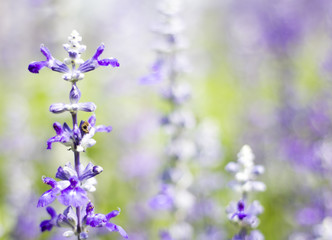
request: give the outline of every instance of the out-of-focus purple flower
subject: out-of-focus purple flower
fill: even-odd
[[[127,177],[132,178],[138,177],[141,178],[146,178],[152,175],[150,174],[154,173],[159,165],[158,161],[156,161],[157,157],[153,154],[147,153],[146,151],[142,151],[136,150],[135,152],[131,153],[123,158],[120,162],[122,169],[127,173]]]
[[[47,207],[46,209],[49,214],[51,217],[51,219],[42,221],[40,224],[41,231],[43,232],[47,230],[47,231],[51,231],[53,227],[57,225],[57,214],[55,210],[51,207]]]
[[[328,166],[330,161],[325,159],[329,159],[329,130],[331,127],[330,114],[329,107],[325,100],[327,96],[326,95],[322,98],[315,102],[309,107],[297,109],[292,109],[288,108],[283,111],[282,120],[282,127],[285,131],[285,135],[281,140],[281,146],[282,152],[286,158],[288,160],[297,165],[297,168],[304,168],[317,171],[323,171]]]
[[[244,235],[238,234],[233,237],[232,240],[263,240],[265,239],[261,232],[257,230],[256,230],[249,232],[249,235]]]
[[[228,215],[229,220],[239,223],[241,226],[254,228],[258,226],[259,224],[259,219],[256,217],[259,215],[263,212],[263,208],[259,202],[255,200],[252,204],[248,205],[242,200],[238,201],[240,202],[231,202],[229,206],[225,209]]]
[[[17,217],[16,216],[16,221],[14,226],[10,234],[10,235],[9,239],[15,239],[34,240],[39,238],[40,232],[40,225],[39,227],[41,213],[44,213],[44,211],[40,209],[36,209],[35,206],[36,199],[34,194],[32,194],[32,196],[27,199],[24,199],[20,198],[20,199],[24,204],[19,209],[17,206],[19,213]],[[13,216],[14,218],[14,214],[12,212]]]
[[[165,89],[162,93],[163,97],[168,100],[177,104],[181,104],[190,99],[191,95],[191,90],[188,84],[183,83],[181,84],[175,85],[170,87],[169,89]]]
[[[317,144],[313,142],[313,143],[307,140],[302,139],[295,136],[289,136],[285,138],[284,137],[283,142],[282,149],[288,158],[289,159],[295,163],[298,163],[299,166],[303,168],[304,167],[309,168],[313,170],[320,170],[321,168],[321,162],[319,156],[315,153],[317,153]]]
[[[263,46],[274,53],[281,54],[293,50],[303,39],[308,33],[313,34],[314,28],[318,29],[318,25],[325,22],[331,3],[325,0],[318,0],[314,2],[306,0],[293,0],[291,1],[283,0],[276,2],[271,2],[259,0],[251,0],[244,2],[234,2],[233,7],[232,16],[235,16],[235,20],[240,17],[240,27],[244,28],[239,30],[237,34],[241,36],[241,41],[246,44],[251,43],[258,47]]]
[[[196,201],[194,206],[189,216],[191,221],[199,221],[199,220],[207,218],[212,219],[220,218],[220,213],[221,215],[220,209],[216,202],[211,198],[206,198],[204,199],[200,199],[197,201]]]
[[[279,9],[273,6],[269,6],[266,12],[259,14],[259,19],[261,24],[262,30],[262,35],[266,45],[270,49],[279,51],[282,50],[288,50],[289,47],[296,43],[301,39],[303,32],[303,23],[301,16],[298,16],[296,12],[291,12],[284,9]]]
[[[171,238],[172,239],[190,240],[194,238],[193,233],[193,227],[186,221],[177,221],[177,222],[172,224],[167,231],[169,235]],[[165,237],[167,237],[167,236],[165,233]],[[167,239],[169,238],[165,238]]]
[[[297,222],[302,225],[311,226],[312,226],[319,223],[323,220],[324,214],[323,210],[317,207],[313,206],[309,206],[300,210],[296,215]]]
[[[173,141],[167,146],[166,153],[168,155],[172,158],[183,161],[191,159],[195,156],[196,150],[195,144],[190,139],[180,138]]]
[[[93,205],[90,201],[87,205],[86,210],[86,216],[85,220],[87,225],[95,228],[98,227],[98,228],[103,227],[107,228],[111,232],[115,231],[120,233],[120,234],[123,238],[128,239],[128,236],[124,229],[120,226],[110,222],[110,219],[114,218],[120,214],[120,210],[115,210],[111,212],[106,215],[102,214],[95,214],[94,211],[94,207]]]
[[[194,127],[196,123],[196,121],[193,115],[190,111],[181,109],[179,109],[177,110],[172,112],[163,118],[162,117],[161,124],[171,129],[166,129],[171,133],[173,133],[178,128],[186,128],[190,129]]]
[[[228,172],[232,173],[235,177],[235,181],[230,182],[230,186],[235,190],[241,192],[261,191],[265,191],[266,187],[264,183],[259,181],[255,180],[257,176],[261,175],[265,170],[263,166],[254,164],[254,156],[251,149],[248,145],[244,145],[241,149],[239,153],[237,162],[231,162],[227,164],[225,168]]]
[[[312,234],[311,233],[297,232],[293,232],[289,237],[288,239],[291,240],[312,240],[313,238]]]
[[[225,233],[217,227],[208,226],[204,229],[200,231],[202,232],[197,236],[197,239],[204,240],[216,240],[225,239]]]
[[[139,82],[142,84],[155,84],[160,82],[164,77],[163,75],[164,75],[163,71],[164,61],[163,59],[157,59],[153,64],[151,67],[150,72],[149,74],[139,79]]]
[[[159,236],[161,240],[173,240],[173,239],[168,231],[164,230],[162,230],[159,232]]]
[[[149,204],[151,208],[161,210],[171,210],[174,206],[174,191],[171,186],[166,184],[162,184],[160,192],[154,197],[150,200]]]

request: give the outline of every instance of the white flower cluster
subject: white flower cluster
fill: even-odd
[[[71,34],[68,38],[69,44],[63,44],[64,49],[69,53],[69,58],[64,58],[64,63],[67,65],[72,65],[73,67],[81,65],[85,61],[81,58],[81,54],[86,51],[86,46],[79,43],[82,41],[82,38],[76,30],[73,30]],[[80,71],[75,71],[74,68],[71,72],[64,74],[63,78],[67,81],[77,80],[81,80],[84,78],[84,74],[79,72]]]
[[[237,162],[231,162],[226,165],[225,170],[233,174],[234,174],[235,180],[230,182],[230,187],[236,191],[244,193],[248,192],[259,191],[265,191],[266,185],[262,182],[256,180],[257,176],[263,174],[265,170],[263,166],[254,164],[254,155],[251,149],[248,145],[244,145],[238,154]]]
[[[79,65],[83,63],[84,61],[85,60],[81,59],[81,54],[86,51],[86,47],[85,45],[81,45],[80,43],[82,40],[82,38],[76,30],[73,30],[71,34],[68,38],[69,44],[63,44],[64,49],[69,53],[70,57],[65,59],[65,64],[70,65],[70,64],[74,64]]]

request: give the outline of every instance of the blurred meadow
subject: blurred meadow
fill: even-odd
[[[249,195],[250,201],[258,199],[264,208],[258,228],[267,240],[293,240],[332,239],[332,200],[331,178],[328,174],[332,171],[332,30],[332,2],[328,0],[282,0],[278,1],[250,0],[241,1],[235,0],[183,0],[178,14],[185,26],[182,35],[187,44],[181,54],[186,57],[187,68],[180,78],[192,88],[192,96],[185,106],[196,117],[195,136],[207,150],[207,154],[186,163],[191,171],[192,181],[189,190],[196,201],[194,207],[186,212],[186,222],[194,228],[191,238],[175,238],[175,240],[194,239],[231,239],[240,229],[228,220],[225,210],[230,201],[237,201],[241,196],[228,186],[233,177],[224,169],[228,163],[237,159],[237,155],[243,145],[248,144],[256,157],[255,162],[265,167],[265,173],[258,178],[266,184],[266,191]],[[99,0],[95,1],[79,0],[66,1],[62,0],[1,0],[0,5],[0,112],[0,239],[30,240],[35,239],[67,239],[61,237],[62,229],[41,233],[39,227],[40,222],[49,217],[44,208],[36,208],[39,196],[50,188],[41,181],[42,176],[54,177],[57,168],[72,160],[72,153],[60,144],[54,144],[52,150],[46,150],[46,141],[54,135],[53,122],[71,121],[69,114],[51,114],[48,109],[54,102],[67,102],[70,86],[59,74],[45,68],[38,74],[32,74],[27,69],[30,62],[45,60],[39,49],[41,43],[45,44],[56,58],[62,61],[67,56],[62,46],[73,29],[79,32],[87,49],[81,58],[88,59],[101,43],[105,44],[104,57],[116,57],[120,63],[120,68],[101,68],[95,72],[87,73],[84,80],[78,82],[82,95],[82,101],[95,102],[96,108],[97,124],[112,125],[112,133],[95,135],[97,144],[82,154],[82,163],[92,162],[103,167],[104,171],[98,178],[97,191],[89,196],[98,212],[106,213],[119,207],[122,213],[113,221],[125,229],[131,240],[159,240],[159,231],[171,225],[173,220],[169,213],[151,208],[148,203],[159,192],[161,171],[167,163],[166,148],[168,136],[160,125],[161,117],[172,109],[160,95],[161,89],[167,79],[150,84],[142,84],[140,79],[148,74],[156,58],[155,47],[160,39],[153,29],[161,19],[157,7],[159,0]],[[121,239],[120,234],[101,232],[92,239]],[[208,237],[203,234],[208,226],[219,234]],[[79,112],[79,118],[86,119],[92,114]]]

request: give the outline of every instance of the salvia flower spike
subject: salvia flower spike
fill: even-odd
[[[239,225],[240,229],[239,233],[233,237],[233,240],[264,240],[264,236],[257,230],[251,230],[259,226],[259,221],[258,217],[264,210],[260,203],[256,200],[251,203],[248,202],[248,194],[257,191],[265,191],[266,187],[264,183],[256,180],[259,175],[263,174],[265,170],[263,166],[254,164],[254,155],[251,149],[248,145],[244,145],[238,154],[237,162],[231,162],[226,165],[225,169],[234,175],[235,180],[230,182],[230,187],[241,194],[241,199],[237,202],[231,202],[226,209],[226,212],[229,220]]]
[[[68,38],[69,43],[63,45],[69,56],[62,62],[53,57],[49,49],[42,44],[40,49],[46,60],[29,63],[28,70],[36,75],[42,68],[46,67],[57,72],[63,73],[63,79],[72,83],[71,89],[69,95],[69,103],[54,103],[49,107],[50,112],[58,114],[66,112],[69,112],[72,118],[72,129],[66,122],[62,124],[57,122],[52,125],[56,135],[47,140],[47,149],[51,149],[53,143],[61,143],[74,153],[74,160],[73,165],[69,162],[64,167],[60,166],[57,170],[55,177],[58,181],[50,177],[43,177],[43,182],[51,188],[41,195],[38,202],[37,207],[45,207],[50,217],[50,218],[41,222],[40,227],[42,232],[47,231],[51,231],[54,227],[60,228],[64,227],[68,230],[63,232],[63,236],[68,237],[76,236],[78,240],[89,238],[88,232],[88,228],[105,228],[111,232],[118,232],[123,238],[128,239],[128,235],[122,227],[109,221],[120,214],[120,211],[116,210],[105,215],[99,213],[95,214],[93,205],[89,198],[88,193],[96,190],[96,181],[94,177],[103,171],[102,166],[97,166],[90,162],[85,167],[80,161],[80,153],[85,151],[97,142],[92,138],[96,132],[111,132],[112,126],[96,125],[96,117],[94,113],[96,106],[93,102],[79,103],[81,93],[76,83],[84,78],[84,73],[91,71],[100,66],[120,67],[118,61],[114,58],[99,59],[104,49],[104,44],[101,44],[94,55],[89,59],[85,61],[81,58],[81,54],[86,50],[86,46],[81,44],[82,38],[75,29]],[[78,111],[92,112],[91,118],[78,122]],[[63,213],[59,213],[53,208],[49,206],[56,200],[65,206]]]

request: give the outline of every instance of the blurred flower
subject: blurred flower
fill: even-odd
[[[332,218],[330,217],[326,217],[321,224],[315,226],[314,231],[316,235],[316,236],[315,240],[327,240],[332,238]]]
[[[248,205],[242,200],[238,201],[240,202],[231,202],[229,206],[226,208],[226,212],[228,215],[229,220],[239,223],[241,227],[242,226],[246,227],[255,228],[257,227],[259,223],[259,219],[256,217],[259,215],[263,212],[263,208],[258,201],[254,201],[252,204]]]
[[[174,206],[174,189],[172,189],[172,187],[166,184],[163,184],[159,193],[150,200],[149,204],[153,209],[164,210],[171,210]]]
[[[309,226],[313,226],[311,225],[317,224],[321,221],[324,215],[323,210],[321,209],[317,206],[308,206],[298,211],[297,215],[296,213],[296,218],[299,223],[299,224]]]
[[[265,184],[259,181],[255,181],[256,177],[262,174],[265,170],[263,166],[259,165],[254,165],[254,156],[251,149],[248,145],[242,147],[239,153],[237,162],[231,162],[227,164],[225,168],[228,172],[232,173],[235,177],[235,181],[230,182],[230,186],[235,190],[241,192],[265,191],[266,187]]]
[[[235,191],[239,191],[241,194],[241,199],[237,202],[231,202],[227,208],[226,207],[226,212],[229,220],[238,224],[240,228],[239,233],[233,237],[233,240],[260,239],[264,240],[263,235],[257,231],[253,231],[249,232],[252,228],[256,228],[259,224],[259,220],[257,216],[263,212],[263,208],[259,202],[260,201],[254,201],[250,204],[247,203],[248,193],[254,191],[264,191],[266,187],[264,183],[256,181],[253,181],[256,177],[264,172],[264,167],[259,165],[254,165],[254,156],[251,149],[248,145],[244,145],[241,149],[237,156],[238,157],[237,162],[231,162],[226,165],[225,169],[229,172],[233,173],[235,177],[235,184],[230,185]]]
[[[240,235],[242,234],[236,235],[231,239],[234,240],[263,240],[265,239],[261,232],[257,231],[259,230],[254,230],[249,233],[249,235],[244,236]]]

